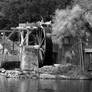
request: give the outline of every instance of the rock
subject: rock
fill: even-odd
[[[70,76],[62,75],[56,75],[56,78],[59,79],[70,79]]]
[[[57,67],[51,66],[46,66],[39,68],[39,73],[43,74],[44,73],[55,74],[57,71],[58,70]]]
[[[40,74],[40,78],[43,79],[55,79],[57,77],[55,75],[47,74]]]
[[[15,78],[16,76],[16,78],[20,76],[19,75],[22,73],[19,71],[12,70],[8,70],[5,72],[5,76],[8,78],[13,77],[11,78]]]
[[[6,71],[3,67],[2,69],[1,67],[0,72],[5,73]]]
[[[38,55],[37,54],[38,52],[36,51],[39,51],[30,47],[25,47],[23,48],[22,59],[21,66],[21,70],[31,70],[32,71],[36,69],[37,67],[38,69]]]

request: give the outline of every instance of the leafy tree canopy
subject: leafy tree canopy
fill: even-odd
[[[72,0],[0,0],[0,2],[4,3],[4,5],[1,5],[1,11],[2,9],[5,15],[5,18],[8,22],[9,20],[10,25],[9,23],[8,27],[15,26],[19,23],[22,22],[28,22],[26,21],[31,22],[41,20],[41,18],[42,16],[45,21],[47,20],[51,20],[52,18],[52,14],[53,16],[55,11],[58,7],[60,10],[60,8],[64,9],[65,8],[69,5],[70,5]]]
[[[76,4],[80,5],[83,9],[90,11],[92,11],[92,0],[73,0],[73,4],[75,4],[76,6]]]
[[[87,12],[83,9],[81,9],[81,7],[77,5],[71,9],[60,10],[56,10],[56,12],[53,22],[54,20],[53,26],[52,24],[53,33],[52,31],[53,37],[52,36],[53,42],[57,42],[55,43],[59,42],[57,43],[62,44],[62,39],[66,36],[71,36],[76,37],[82,39],[85,35],[87,30],[91,30],[92,24],[92,15],[89,11],[89,13]]]

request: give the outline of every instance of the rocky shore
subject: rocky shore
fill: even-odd
[[[36,69],[38,70],[34,70],[30,71],[32,70],[28,71],[29,70],[21,71],[20,69],[10,70],[0,69],[0,74],[1,76],[5,76],[6,78],[10,78],[25,79],[29,78],[32,79],[92,79],[92,77],[91,73],[85,72],[82,71],[79,67],[80,66],[77,66],[69,64],[63,65],[60,64],[56,64],[52,66],[46,66]]]

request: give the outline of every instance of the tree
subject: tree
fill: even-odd
[[[75,4],[77,4],[81,6],[82,8],[87,10],[92,11],[92,0],[73,0],[73,4],[77,5]]]
[[[89,31],[86,30],[91,30],[92,25],[90,24],[92,24],[91,21],[89,21],[92,17],[92,16],[89,12],[90,17],[91,16],[89,20],[88,14],[85,10],[81,9],[80,6],[77,5],[71,9],[61,10],[56,10],[56,14],[53,21],[54,21],[53,25],[52,26],[52,31],[53,29],[52,36],[53,34],[52,39],[53,43],[55,43],[59,44],[59,46],[61,49],[63,45],[63,41],[64,37],[69,36],[71,36],[74,40],[76,37],[77,41],[76,43],[76,40],[72,47],[77,43],[79,44],[79,48],[77,49],[81,52],[79,53],[81,57],[80,58],[80,64],[82,67],[83,63],[83,55],[82,50],[83,52],[82,43],[86,42],[85,41],[85,39],[84,39],[87,35],[85,34]]]
[[[52,17],[50,16],[53,16],[55,12],[56,9],[59,8],[65,8],[69,5],[70,5],[72,0],[10,0],[7,2],[8,1],[3,1],[4,5],[1,6],[4,8],[2,8],[5,15],[5,18],[10,21],[10,24],[8,25],[9,27],[18,25],[18,23],[23,22],[28,22],[26,21],[31,22],[41,20],[41,18],[42,16],[44,20],[50,19],[51,21]]]
[[[58,40],[56,42],[60,41],[65,37],[63,36],[70,35],[74,37],[81,38],[84,36],[85,36],[86,29],[87,31],[88,29],[86,25],[87,23],[91,24],[90,21],[90,19],[92,20],[91,18],[89,19],[88,15],[89,14],[84,11],[86,10],[81,9],[80,6],[77,5],[71,9],[60,10],[56,10],[56,13],[54,18],[53,19],[54,22],[52,26],[53,31],[52,34],[55,35],[55,40]]]

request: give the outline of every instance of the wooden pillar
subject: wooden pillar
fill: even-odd
[[[84,66],[83,53],[83,46],[81,38],[80,41],[80,67],[84,72]]]
[[[5,52],[4,54],[5,46],[5,32],[3,32],[3,53],[1,54],[3,54],[2,58],[2,62],[3,62],[5,58],[4,59],[5,54],[4,56]]]
[[[27,30],[26,39],[26,45],[28,46],[29,34],[29,30]]]
[[[91,64],[90,66],[91,62],[91,51],[89,54],[89,60],[88,69],[91,70]]]
[[[5,42],[5,32],[3,32],[3,54],[4,54]]]
[[[89,65],[91,62],[91,52],[90,54],[89,52],[90,56]]]
[[[13,51],[14,49],[14,41],[13,43]]]
[[[20,32],[21,38],[21,46],[23,46],[24,39],[23,36],[23,31]]]
[[[62,53],[61,48],[58,48],[58,58],[57,63],[60,64],[61,62]]]

